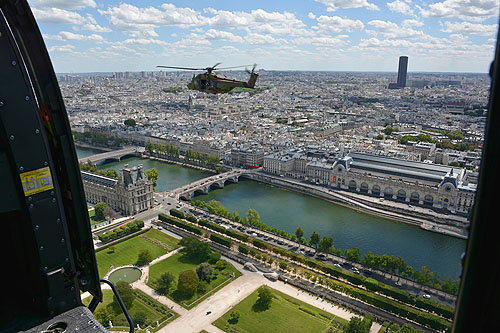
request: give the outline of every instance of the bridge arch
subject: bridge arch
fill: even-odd
[[[406,191],[402,189],[399,189],[397,193],[397,199],[400,200],[405,200],[406,198]]]
[[[124,155],[118,158],[120,159],[118,160],[122,161],[129,158],[137,157],[137,154],[135,153],[129,153]]]
[[[388,198],[392,198],[393,196],[393,189],[390,187],[386,187],[384,190],[384,197]]]
[[[116,157],[111,157],[98,161],[95,163],[97,166],[101,166],[105,164],[117,162],[120,162],[120,159]]]

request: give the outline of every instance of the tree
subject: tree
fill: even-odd
[[[124,123],[126,126],[130,126],[132,127],[136,126],[136,121],[134,119],[130,118],[128,120],[127,118],[124,122]]]
[[[362,319],[358,317],[352,316],[348,324],[343,328],[343,332],[346,333],[369,333],[372,322],[368,319],[366,318]]]
[[[119,177],[119,175],[116,170],[112,169],[108,169],[110,170],[105,171],[104,176],[111,178],[118,179]]]
[[[321,251],[328,252],[333,248],[333,240],[331,237],[325,236],[324,236],[319,243],[319,248]]]
[[[213,270],[211,265],[207,263],[202,263],[197,267],[196,272],[200,280],[203,280],[208,282],[210,281],[212,276]]]
[[[140,250],[136,264],[139,266],[141,266],[149,264],[152,260],[153,259],[152,256],[151,252],[147,249],[143,249],[141,250]]]
[[[137,325],[143,325],[145,324],[147,320],[147,316],[144,312],[140,311],[138,312],[136,312],[133,318],[134,324]]]
[[[317,232],[313,232],[310,238],[310,244],[317,249],[320,241],[320,236]]]
[[[270,307],[273,295],[269,287],[265,286],[261,286],[258,290],[258,298],[255,304],[258,307],[265,310],[269,308]]]
[[[259,223],[260,223],[260,216],[258,212],[254,209],[249,209],[246,214],[246,216],[250,225],[255,225]]]
[[[208,262],[211,264],[215,264],[221,257],[221,253],[216,251],[213,251],[209,256]]]
[[[146,170],[145,175],[146,173],[147,178],[153,182],[153,189],[156,189],[158,178],[159,180],[159,174],[155,167],[150,169]]]
[[[157,289],[157,292],[163,295],[167,295],[171,286],[171,285],[175,279],[174,275],[170,272],[166,272],[165,274],[164,272],[156,282]]]
[[[187,270],[180,273],[178,278],[177,289],[180,292],[186,295],[191,296],[194,294],[197,289],[199,283],[199,279],[197,274],[192,270]]]
[[[116,213],[111,207],[108,206],[104,208],[103,214],[106,219],[111,219],[115,217]]]
[[[236,324],[238,321],[240,317],[240,315],[239,311],[235,310],[234,310],[230,312],[230,317],[228,321],[228,322],[232,324]]]
[[[124,281],[119,281],[116,285],[116,287],[122,300],[124,304],[127,309],[130,309],[135,298],[136,297],[134,292],[130,284]],[[114,302],[119,308],[119,306],[118,301],[115,296],[113,296]]]
[[[216,269],[220,271],[224,270],[226,267],[227,262],[225,260],[221,259],[217,261],[215,265]]]
[[[295,234],[297,238],[297,239],[300,243],[304,235],[304,232],[302,228],[300,227],[298,227],[295,232]]]
[[[200,281],[197,287],[197,291],[198,295],[203,295],[207,291],[209,287],[209,283],[206,281]]]
[[[345,250],[344,254],[348,260],[356,262],[360,262],[360,251],[358,248],[354,247],[353,248]]]
[[[110,321],[114,320],[114,315],[110,308],[106,307],[100,307],[94,312],[94,316],[103,326],[107,327],[108,326]]]
[[[184,246],[184,250],[187,256],[191,258],[195,258],[204,261],[208,256],[211,252],[208,242],[203,242],[199,240],[193,236],[189,236],[182,239],[181,238],[180,245]]]
[[[97,220],[101,220],[105,219],[105,215],[104,212],[106,208],[110,208],[109,207],[106,203],[102,202],[98,202],[94,207],[95,213],[95,219]]]

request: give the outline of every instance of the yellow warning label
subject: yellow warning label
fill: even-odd
[[[51,173],[49,167],[46,167],[27,172],[20,174],[21,181],[24,189],[25,196],[27,196],[46,191],[54,188],[52,180]]]

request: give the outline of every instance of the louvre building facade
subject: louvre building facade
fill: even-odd
[[[146,177],[142,164],[138,166],[130,168],[126,167],[120,170],[119,178],[118,180],[95,174],[81,170],[81,174],[87,201],[93,204],[100,202],[104,202],[114,210],[125,216],[134,215],[138,213],[149,209],[153,207],[154,200],[153,195],[153,182]]]

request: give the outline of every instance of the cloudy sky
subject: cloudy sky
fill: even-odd
[[[387,2],[375,0],[186,0],[182,1],[46,0],[29,0],[56,70],[60,73],[106,71],[151,71],[158,65],[205,67],[220,62],[227,66],[258,63],[258,67],[270,70],[396,71],[399,55],[409,55],[409,72],[487,72],[494,55],[500,0],[435,0],[431,1],[397,0]]]

